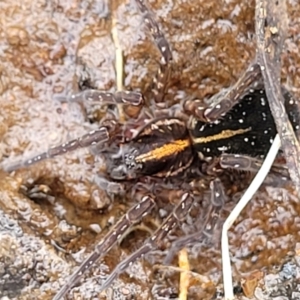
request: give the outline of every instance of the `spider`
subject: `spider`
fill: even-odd
[[[128,229],[152,211],[160,200],[159,196],[167,197],[169,201],[175,204],[174,210],[142,247],[120,263],[103,284],[102,289],[107,288],[114,279],[137,259],[159,247],[161,242],[176,225],[184,220],[194,202],[198,200],[198,195],[194,193],[194,186],[197,179],[207,175],[211,177],[211,187],[212,201],[211,218],[206,219],[204,232],[207,236],[212,234],[218,221],[218,215],[223,207],[225,196],[222,185],[217,176],[226,169],[255,172],[273,140],[276,130],[263,87],[260,82],[261,75],[259,66],[253,63],[233,87],[218,94],[210,100],[211,105],[207,107],[199,99],[188,99],[179,106],[164,107],[163,98],[169,74],[172,55],[170,48],[151,11],[142,0],[136,0],[137,6],[143,15],[144,21],[162,55],[162,64],[158,76],[156,92],[153,96],[155,103],[151,108],[152,118],[149,122],[143,109],[144,100],[141,94],[136,92],[120,92],[113,94],[92,90],[88,90],[74,96],[74,100],[84,99],[84,101],[95,102],[108,106],[113,105],[129,116],[126,122],[120,122],[118,110],[111,110],[101,122],[99,129],[89,133],[79,138],[53,148],[21,163],[6,166],[5,170],[10,171],[29,166],[42,160],[95,144],[100,145],[98,154],[104,157],[106,167],[102,174],[104,179],[99,181],[100,187],[109,186],[109,191],[115,193],[132,187],[137,202],[116,224],[96,247],[94,252],[87,258],[54,298],[56,300],[61,299],[78,281],[83,273],[87,270],[100,258],[106,255]],[[299,128],[299,118],[296,103],[288,92],[283,90],[285,105],[295,130]],[[203,237],[201,231],[196,237],[192,235],[185,240],[186,244]]]

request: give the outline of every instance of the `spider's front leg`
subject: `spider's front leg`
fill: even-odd
[[[91,268],[91,267],[99,258],[104,257],[107,253],[117,242],[128,229],[133,225],[141,221],[143,217],[144,217],[151,212],[155,205],[154,199],[148,196],[142,196],[139,202],[128,211],[118,222],[112,229],[102,240],[95,248],[94,252],[89,256],[71,276],[68,281],[63,286],[53,299],[54,300],[58,300],[65,296],[68,291],[76,284],[84,272]]]
[[[55,157],[77,149],[86,147],[97,144],[104,144],[113,138],[115,140],[118,136],[121,140],[123,139],[122,135],[124,131],[122,124],[119,124],[114,116],[110,118],[106,118],[101,121],[101,127],[86,134],[81,137],[72,140],[57,146],[52,147],[46,151],[23,161],[19,161],[15,163],[2,165],[2,169],[8,172],[27,167],[31,165],[46,159]],[[137,108],[139,112],[143,104],[143,98],[140,93],[132,92],[118,92],[114,94],[93,90],[89,90],[80,94],[80,97],[85,97],[86,100],[92,101],[96,101],[102,105],[115,105],[119,104],[127,106],[128,109],[137,112],[134,108]],[[77,97],[79,97],[78,93]]]
[[[22,168],[26,168],[26,167],[46,159],[54,157],[77,149],[98,143],[103,143],[109,140],[109,133],[106,127],[101,127],[98,129],[90,132],[81,137],[67,142],[58,146],[53,147],[42,153],[32,157],[24,161],[19,161],[15,163],[9,164],[3,164],[2,167],[6,172],[11,172],[18,169]]]
[[[154,41],[156,45],[162,56],[161,63],[157,75],[154,79],[154,86],[153,90],[155,103],[159,106],[164,106],[163,102],[165,93],[169,79],[171,75],[170,63],[172,60],[172,53],[168,42],[167,41],[163,32],[160,28],[155,18],[154,13],[150,9],[145,3],[145,1],[141,0],[136,0],[137,7],[143,15],[144,22]]]
[[[105,281],[101,287],[101,291],[102,291],[109,287],[109,286],[117,276],[124,272],[130,265],[148,253],[160,247],[160,244],[163,240],[175,226],[181,223],[185,219],[187,214],[192,206],[194,202],[194,198],[191,194],[179,192],[181,194],[180,200],[178,204],[174,209],[172,213],[167,217],[159,228],[154,232],[153,236],[148,239],[143,246],[133,253],[119,264]],[[173,194],[171,190],[171,196]]]

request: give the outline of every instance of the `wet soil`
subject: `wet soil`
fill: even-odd
[[[109,1],[28,1],[1,1],[0,6],[0,57],[0,163],[10,163],[26,158],[97,128],[97,122],[90,122],[82,106],[67,101],[78,89],[79,76],[83,64],[90,74],[94,86],[101,90],[116,92],[115,47],[111,34],[113,16],[116,20],[119,39],[124,55],[124,89],[141,91],[147,98],[151,99],[151,85],[156,74],[160,58],[159,53],[142,24],[141,18],[132,2],[116,1],[111,6]],[[51,299],[70,275],[119,218],[136,200],[128,196],[111,198],[93,182],[102,162],[87,149],[82,149],[8,174],[0,169],[0,295],[1,299]],[[204,99],[233,84],[255,56],[254,29],[254,1],[179,1],[151,1],[151,6],[166,35],[174,55],[168,93],[166,101],[171,104],[189,96]],[[266,183],[259,191],[240,217],[229,235],[237,297],[241,299],[259,299],[299,299],[300,207],[291,184],[287,183],[283,187]],[[143,230],[133,232],[89,272],[83,276],[81,284],[70,292],[68,299],[169,299],[164,293],[178,294],[179,274],[170,268],[154,267],[162,264],[164,255],[158,252],[144,260],[137,262],[106,291],[99,294],[100,285],[116,264],[141,245],[147,235]],[[189,289],[189,299],[207,299],[222,298],[220,244],[217,232],[210,247],[204,248],[197,244],[187,247],[192,271],[208,277],[212,284],[208,285],[194,281]],[[282,57],[283,64],[282,77],[287,89],[300,99],[299,11],[296,0],[288,3],[290,17],[288,37]],[[229,186],[232,200],[226,205],[223,218],[227,215],[241,194],[233,193],[235,186]],[[240,190],[246,183],[238,181],[236,189]],[[152,223],[159,223],[161,219],[153,217]],[[176,256],[172,265],[177,266]]]

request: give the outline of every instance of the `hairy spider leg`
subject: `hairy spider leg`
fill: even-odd
[[[80,148],[83,148],[100,143],[108,142],[110,137],[114,135],[117,127],[115,120],[106,119],[101,121],[105,125],[82,136],[57,146],[53,147],[42,153],[28,159],[24,161],[20,161],[12,164],[3,164],[3,169],[8,172],[10,172],[20,168],[26,167],[46,159],[55,157]],[[115,93],[107,93],[94,90],[87,90],[74,96],[76,100],[82,99],[100,103],[102,105],[115,105],[119,104],[133,106],[141,106],[143,103],[143,98],[140,93],[123,91]]]
[[[178,223],[183,221],[192,206],[194,202],[194,197],[188,193],[184,193],[181,197],[179,204],[175,207],[172,213],[167,217],[159,228],[155,232],[152,237],[147,240],[144,245],[120,263],[118,265],[112,272],[102,285],[101,291],[105,290],[114,280],[118,275],[122,273],[133,263],[148,253],[158,248],[161,242]]]
[[[119,91],[115,93],[112,93],[90,89],[71,96],[71,101],[86,103],[98,104],[103,105],[109,105],[126,104],[134,106],[139,106],[143,104],[143,97],[141,93],[132,91]]]
[[[184,110],[199,120],[210,123],[219,119],[227,113],[237,104],[238,104],[243,97],[249,90],[253,84],[259,81],[262,77],[260,67],[257,63],[253,63],[242,75],[239,79],[233,86],[228,89],[221,91],[209,99],[210,105],[208,106],[203,104],[203,101],[198,99],[193,99],[187,100],[184,104]]]
[[[119,114],[123,112],[130,118],[136,119],[140,114],[142,108],[144,104],[144,99],[142,94],[138,92],[132,91],[120,91],[113,93],[106,92],[93,89],[89,89],[84,91],[77,94],[72,95],[70,101],[81,103],[85,107],[86,111],[91,105],[113,105],[118,108]],[[121,117],[119,116],[119,119],[124,119]]]
[[[164,98],[165,92],[167,88],[167,84],[171,75],[170,63],[172,60],[172,53],[169,44],[166,39],[164,34],[160,28],[155,18],[153,13],[145,3],[143,0],[135,0],[136,4],[138,8],[143,15],[144,22],[162,56],[161,62],[159,68],[157,75],[154,79],[154,86],[153,90],[155,103],[157,104],[162,103]]]
[[[234,169],[238,171],[245,171],[253,173],[257,173],[259,170],[263,162],[262,159],[248,156],[244,155],[234,154],[225,154],[225,153],[220,156],[220,162],[219,160],[220,166],[224,169]]]
[[[164,63],[167,63],[172,60],[172,53],[170,49],[170,47],[166,39],[155,18],[153,13],[149,8],[144,2],[143,0],[135,0],[136,4],[138,8],[143,15],[145,24],[152,36],[156,45],[157,45],[158,49],[161,53],[163,57]]]
[[[79,148],[83,148],[91,145],[99,143],[103,143],[109,140],[109,132],[107,127],[100,127],[99,129],[91,131],[79,138],[69,141],[58,146],[53,147],[42,153],[32,157],[24,161],[20,161],[12,164],[3,164],[2,169],[9,172],[22,168],[24,168],[41,161],[50,158],[63,154],[67,152],[73,151]]]
[[[171,247],[164,261],[164,265],[169,265],[176,253],[183,248],[188,245],[194,243],[200,243],[205,246],[210,245],[213,234],[217,227],[221,226],[220,221],[220,214],[223,208],[226,201],[227,197],[225,193],[223,185],[219,178],[216,178],[210,182],[211,200],[210,199],[211,205],[209,210],[206,214],[203,222],[201,228],[196,232],[183,237],[173,242]]]
[[[93,252],[80,266],[76,271],[72,274],[67,283],[64,284],[60,290],[55,296],[52,300],[58,300],[65,296],[68,291],[76,284],[84,272],[91,268],[92,265],[100,258],[106,255],[108,251],[112,248],[124,233],[133,225],[141,221],[141,219],[151,212],[155,205],[154,199],[148,196],[144,196],[139,203],[135,205],[125,214],[123,216],[113,228],[101,241],[95,248]]]

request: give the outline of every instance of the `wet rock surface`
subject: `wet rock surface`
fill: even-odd
[[[5,1],[0,3],[0,57],[0,159],[3,164],[25,159],[50,147],[80,136],[98,127],[97,122],[90,122],[86,113],[78,103],[62,102],[78,91],[79,76],[83,64],[90,74],[94,86],[101,90],[116,91],[115,46],[111,36],[111,29],[115,18],[121,47],[124,53],[124,89],[143,91],[147,98],[151,98],[151,84],[157,71],[160,56],[151,39],[145,32],[140,16],[132,2],[114,1],[113,5],[107,5],[108,1],[25,1],[21,2]],[[52,299],[59,288],[119,218],[136,201],[129,196],[111,198],[95,184],[95,175],[103,163],[87,149],[80,150],[10,173],[0,172],[0,296],[4,299]],[[204,99],[235,82],[255,56],[254,29],[254,1],[163,1],[150,2],[173,50],[172,76],[166,101],[176,103],[188,95]],[[300,207],[291,185],[287,183],[283,188],[265,184],[240,216],[229,235],[237,296],[241,299],[299,299],[299,245]],[[160,268],[165,255],[157,251],[146,260],[138,261],[106,291],[99,294],[100,285],[117,263],[140,245],[147,235],[144,231],[136,230],[84,275],[79,286],[70,291],[69,299],[167,299],[178,294],[179,273],[169,268]],[[192,271],[209,278],[211,285],[193,281],[189,290],[189,299],[222,299],[220,246],[217,232],[210,247],[190,246],[188,250]],[[288,89],[299,99],[299,13],[296,1],[289,1],[290,19],[288,37],[283,55],[282,78]],[[224,219],[241,194],[235,194],[225,208]],[[236,187],[229,187],[231,196]],[[237,182],[237,186],[245,186],[244,182]],[[153,222],[162,221],[153,216]],[[177,266],[176,256],[172,265]],[[183,234],[176,231],[173,236]]]

